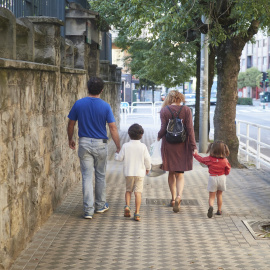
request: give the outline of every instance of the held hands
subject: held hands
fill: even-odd
[[[146,175],[149,175],[147,174],[151,171],[150,170],[146,170]]]
[[[196,148],[193,152],[193,155],[198,154],[198,150]]]

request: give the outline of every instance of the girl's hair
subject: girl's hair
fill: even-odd
[[[181,103],[185,102],[185,96],[183,94],[176,90],[173,90],[169,92],[164,101],[162,105],[162,108],[168,106],[166,105],[171,105],[173,103]]]
[[[144,130],[141,125],[137,124],[134,124],[129,127],[128,132],[129,135],[132,140],[140,140],[142,137],[144,133]]]
[[[230,152],[227,145],[222,141],[216,141],[214,142],[209,144],[207,151],[210,155],[210,156],[218,158],[225,158],[229,156]]]

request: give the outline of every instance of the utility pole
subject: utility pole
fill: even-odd
[[[202,153],[206,153],[207,149],[208,139],[208,64],[209,60],[208,47],[208,34],[201,34],[201,62],[200,67],[201,65],[200,78],[200,115],[199,136],[199,152]],[[202,17],[202,21],[204,24],[208,24],[208,20],[203,15]]]

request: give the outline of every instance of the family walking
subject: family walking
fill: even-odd
[[[75,124],[78,120],[79,147],[78,152],[82,177],[82,183],[84,218],[91,219],[95,213],[103,213],[109,209],[109,205],[106,200],[106,181],[105,177],[107,161],[107,137],[106,123],[108,125],[111,136],[116,146],[115,160],[123,162],[123,170],[126,181],[126,187],[124,213],[124,217],[131,217],[130,203],[133,191],[135,196],[135,209],[133,218],[137,221],[141,221],[140,210],[143,188],[143,181],[145,176],[151,170],[151,158],[146,145],[140,141],[144,133],[143,127],[138,124],[131,125],[128,130],[130,141],[120,146],[120,140],[114,116],[110,105],[101,99],[100,95],[104,87],[104,82],[99,77],[91,77],[87,84],[88,96],[76,101],[68,115],[69,120],[67,130],[69,143],[69,147],[74,150],[76,145],[73,137]],[[222,215],[222,192],[226,190],[226,176],[230,171],[230,165],[226,157],[229,155],[229,148],[221,141],[212,142],[208,147],[209,157],[202,157],[198,155],[194,134],[192,115],[189,107],[182,105],[185,101],[184,95],[177,91],[170,91],[163,103],[160,113],[161,124],[157,140],[161,140],[161,150],[162,162],[161,169],[168,172],[168,183],[171,194],[171,204],[174,212],[179,212],[184,186],[184,172],[192,169],[193,157],[208,166],[209,172],[208,190],[209,194],[209,207],[207,215],[210,219],[213,215],[213,207],[216,196],[218,208],[217,214]],[[173,137],[169,139],[168,123],[172,129]],[[93,185],[93,179],[95,183],[95,191]]]

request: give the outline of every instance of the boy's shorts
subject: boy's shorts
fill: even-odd
[[[220,191],[226,191],[226,177],[225,175],[221,175],[219,176],[209,176],[208,185],[207,190],[210,192],[215,192],[219,190]]]
[[[127,176],[126,179],[126,191],[131,192],[138,192],[142,193],[143,189],[143,183],[144,177],[132,176]]]

